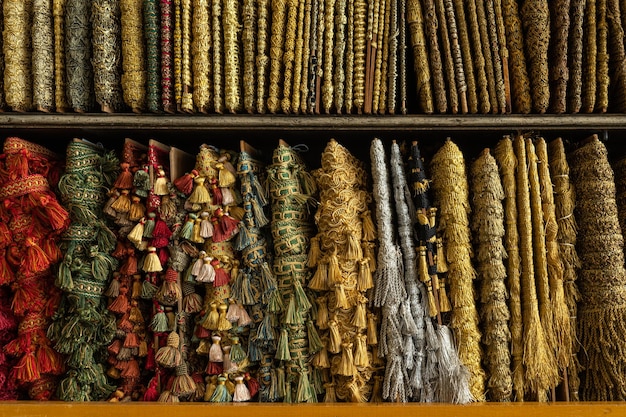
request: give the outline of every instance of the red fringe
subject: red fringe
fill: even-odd
[[[222,226],[216,217],[212,217],[211,222],[212,220],[213,228],[213,234],[212,238],[213,242],[218,243],[224,241],[228,239],[228,237],[222,228]]]
[[[20,359],[18,363],[13,369],[11,373],[12,377],[21,382],[32,382],[37,380],[41,378],[41,374],[38,367],[36,358],[34,352],[31,350],[26,352],[24,356]]]
[[[0,252],[0,285],[6,285],[11,283],[15,281],[15,275],[6,258],[7,251],[3,249]]]
[[[12,241],[12,235],[5,222],[0,222],[0,248],[6,248]]]
[[[213,178],[212,180],[211,178],[211,188],[213,199],[213,205],[222,206],[223,196],[221,189],[218,187],[217,183],[217,179]]]
[[[207,365],[206,370],[205,372],[209,375],[218,375],[222,373],[223,371],[223,367],[222,363],[214,362],[209,361]]]
[[[30,202],[34,208],[41,207],[43,211],[37,209],[38,216],[43,223],[51,226],[53,230],[60,232],[66,230],[69,225],[70,221],[68,212],[59,204],[53,194],[35,193],[31,193],[29,196]]]
[[[45,253],[37,243],[31,238],[27,237],[26,242],[27,250],[26,271],[33,273],[44,272],[50,265],[50,261]]]
[[[61,300],[61,293],[59,289],[55,287],[49,286],[52,288],[48,288],[46,292],[48,294],[48,298],[45,303],[43,313],[45,317],[52,317],[57,310]]]
[[[166,265],[168,260],[169,260],[169,252],[166,247],[161,247],[163,248],[159,248],[158,252],[158,256],[161,263],[161,265]]]
[[[129,319],[129,313],[125,313],[118,321],[117,324],[117,328],[124,331],[124,332],[128,332],[132,331],[133,327],[132,323]]]
[[[151,371],[155,370],[156,368],[155,352],[154,348],[151,344],[149,345],[148,346],[148,352],[144,366],[146,370]]]
[[[12,310],[16,315],[21,316],[27,311],[40,311],[43,307],[44,300],[41,297],[35,282],[31,281],[27,281],[25,282],[20,282],[14,286],[14,295],[12,305]]]
[[[121,373],[122,378],[139,378],[140,374],[139,363],[134,359],[127,362],[127,366],[125,368]]]
[[[238,232],[238,221],[232,217],[226,214],[220,214],[220,224],[223,231],[226,236],[226,239],[228,239]]]
[[[138,266],[138,261],[132,249],[127,252],[129,252],[128,257],[125,262],[120,269],[120,274],[129,276],[137,274]]]
[[[60,375],[64,372],[63,360],[62,356],[57,352],[47,345],[41,345],[37,353],[37,360],[40,372],[46,374]]]
[[[43,240],[42,248],[49,260],[51,264],[55,264],[61,261],[63,255],[56,243],[53,239],[48,238],[48,239]]]
[[[127,255],[127,249],[126,244],[122,241],[117,240],[116,246],[115,250],[111,253],[111,256],[115,257],[117,259],[121,259]]]
[[[162,248],[168,245],[170,237],[171,237],[172,233],[165,222],[161,219],[157,219],[154,230],[152,234],[153,239],[151,245],[157,248]]]
[[[117,339],[114,339],[112,343],[108,346],[107,350],[109,354],[113,356],[117,356],[122,346],[121,340]]]
[[[149,381],[148,387],[145,393],[144,394],[143,399],[144,401],[153,402],[157,400],[159,396],[159,394],[157,390],[158,381],[158,377],[156,376]]]

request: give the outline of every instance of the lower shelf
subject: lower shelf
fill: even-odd
[[[154,403],[132,403],[118,404],[101,402],[97,403],[25,402],[0,402],[0,417],[109,417],[113,416],[142,417],[171,417],[173,413],[194,417],[210,413],[212,407],[219,407],[219,417],[240,417],[245,414],[253,414],[257,417],[269,417],[286,416],[294,412],[299,417],[380,417],[384,416],[403,417],[414,416],[423,414],[432,417],[574,417],[626,416],[626,402],[552,403],[545,404],[531,403],[513,403],[499,404],[495,403],[473,404],[463,406],[444,404],[393,404],[389,403],[379,404],[314,404],[298,405],[245,403],[231,404],[187,403],[172,404]]]

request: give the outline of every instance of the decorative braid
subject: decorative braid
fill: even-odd
[[[147,76],[145,64],[146,58],[143,31],[144,23],[142,17],[142,0],[120,0],[121,12],[121,37],[123,61],[123,73],[121,79],[124,98],[124,101],[134,112],[138,113],[146,109],[146,88]]]
[[[121,0],[96,0],[91,3],[92,30],[93,66],[95,99],[103,112],[115,112],[121,110],[122,105],[121,70],[123,50],[120,54],[120,12],[120,6]],[[129,60],[124,58],[125,63]]]
[[[33,73],[33,105],[40,111],[48,112],[53,110],[55,105],[54,78],[54,41],[52,5],[50,0],[33,0],[32,43],[33,49],[32,53]]]

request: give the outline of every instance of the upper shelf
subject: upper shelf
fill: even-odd
[[[174,115],[134,114],[73,114],[13,113],[0,113],[0,129],[24,129],[55,130],[71,128],[75,129],[164,131],[169,130],[202,131],[249,131],[253,130],[272,131],[329,131],[413,131],[417,130],[446,131],[505,131],[528,130],[556,131],[573,130],[626,130],[626,114],[503,115],[421,115],[391,116],[339,115],[300,116],[290,115],[210,115],[197,114],[191,115],[178,114]]]

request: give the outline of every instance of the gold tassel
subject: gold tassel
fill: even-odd
[[[308,285],[309,288],[316,291],[329,291],[328,280],[328,263],[319,263],[316,271]]]
[[[437,248],[437,254],[436,258],[437,268],[437,272],[439,274],[448,272],[448,266],[445,254],[442,238],[438,237],[436,242]]]
[[[315,236],[310,239],[310,247],[308,257],[307,266],[310,268],[314,268],[318,263],[320,256],[319,237]]]
[[[376,229],[371,216],[371,211],[367,210],[360,215],[362,220],[363,226],[363,240],[368,241],[372,241],[376,240]]]
[[[337,254],[336,250],[329,256],[328,273],[328,283],[340,284],[342,281],[342,276],[338,261]]]
[[[354,363],[353,352],[352,354],[353,343],[346,342],[341,344],[342,352],[341,358],[337,372],[338,375],[350,376],[354,376],[356,373],[356,368]]]
[[[355,338],[356,338],[356,347],[354,357],[354,362],[355,366],[360,367],[366,367],[370,366],[369,359],[367,352],[367,336],[364,334],[357,334]]]
[[[364,296],[360,295],[359,300],[356,307],[353,318],[352,323],[356,328],[360,330],[362,329],[366,329],[367,325],[367,317],[366,306],[367,300]]]
[[[222,331],[226,331],[232,329],[232,323],[226,318],[226,314],[228,306],[223,303],[218,307],[219,311],[219,315],[217,327],[217,330]]]
[[[146,272],[161,272],[163,269],[161,263],[157,254],[156,253],[156,247],[148,247],[148,253],[145,258],[143,266],[143,270]]]
[[[440,280],[439,297],[439,307],[441,312],[448,312],[452,310],[452,308],[448,297],[447,294],[445,283],[445,278],[442,277]]]
[[[350,260],[357,260],[363,258],[363,253],[360,242],[354,233],[348,233],[348,245],[346,254],[346,258]]]
[[[332,353],[339,353],[341,349],[341,342],[342,342],[336,318],[334,318],[329,321],[330,337],[330,342],[328,347],[328,351]]]
[[[367,334],[367,340],[369,345],[376,345],[378,344],[377,335],[376,315],[372,313],[368,313]]]
[[[366,258],[359,261],[359,273],[357,279],[357,289],[360,291],[365,291],[374,287],[370,266],[369,259]]]
[[[336,307],[342,309],[348,309],[349,305],[346,296],[343,284],[336,284],[335,287],[336,303]]]
[[[328,321],[328,317],[327,296],[321,296],[316,299],[316,303],[318,304],[316,321],[317,327],[321,330],[328,329],[329,326]]]

